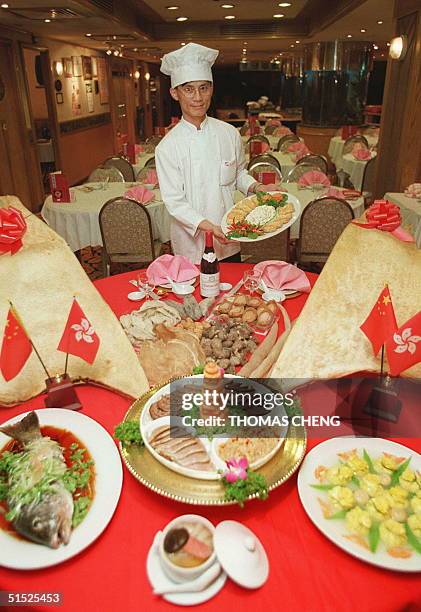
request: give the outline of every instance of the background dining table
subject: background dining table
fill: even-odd
[[[266,501],[254,500],[246,503],[244,510],[237,506],[192,506],[167,499],[142,486],[125,468],[123,488],[115,514],[105,531],[95,542],[77,556],[59,565],[35,571],[19,571],[0,568],[0,590],[27,592],[62,592],[63,599],[60,609],[66,612],[84,611],[97,612],[175,610],[174,606],[153,594],[146,573],[146,558],[156,533],[178,514],[197,513],[206,517],[215,524],[228,519],[240,521],[254,532],[266,549],[270,565],[269,579],[262,588],[253,591],[241,588],[229,579],[220,594],[199,608],[205,612],[239,609],[243,612],[274,611],[282,608],[291,612],[356,612],[414,612],[421,609],[421,582],[418,575],[385,570],[363,562],[347,554],[327,539],[310,521],[299,500],[296,474],[270,494]],[[97,421],[112,434],[116,425],[122,420],[132,402],[108,390],[84,384],[77,391],[83,405],[82,412]],[[139,307],[126,299],[131,287],[128,281],[136,277],[134,272],[95,281],[96,288],[118,317]],[[43,408],[43,395],[17,406],[1,409],[1,422],[28,410]],[[242,264],[221,264],[221,281],[236,283],[249,266]],[[283,302],[291,319],[296,319],[305,304],[307,293]],[[421,450],[421,441],[413,438],[405,443],[417,451]],[[31,612],[52,609],[32,604]],[[317,281],[317,274],[307,274],[312,286]],[[311,438],[308,442],[308,450],[319,441]]]
[[[155,154],[154,152],[149,152],[151,153],[141,153],[136,156],[136,163],[132,164],[133,169],[135,177],[136,178],[139,171],[144,168],[145,164],[151,159],[154,158]]]
[[[414,198],[410,197],[403,193],[392,193],[390,192],[385,194],[384,199],[398,205],[400,209],[402,218],[402,226],[414,236],[417,246],[421,249],[421,199]]]
[[[363,181],[365,166],[369,160],[359,160],[355,159],[352,153],[347,153],[338,160],[336,164],[336,170],[343,170],[350,175],[350,180],[356,190],[361,190]],[[376,158],[376,153],[371,151],[371,159]]]
[[[343,155],[343,151],[345,140],[340,136],[335,136],[330,139],[328,150],[328,154],[336,166],[337,166],[341,159]],[[378,134],[374,135],[363,135],[367,140],[369,147],[375,146],[378,142]]]
[[[76,187],[70,188],[75,200],[69,203],[54,203],[50,195],[46,198],[41,213],[42,218],[47,222],[49,226],[62,236],[73,251],[77,251],[88,246],[102,246],[102,239],[99,224],[99,213],[103,205],[109,200],[122,195],[136,183],[128,183],[117,182],[113,183],[89,183]],[[155,199],[147,204],[147,209],[151,218],[153,237],[163,243],[170,240],[170,217],[161,198],[159,189],[153,189]]]

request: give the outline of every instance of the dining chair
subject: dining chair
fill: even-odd
[[[155,157],[156,156],[152,157],[145,162],[144,167],[152,168],[156,168],[156,164]]]
[[[260,163],[264,163],[272,165],[276,167],[281,172],[281,166],[279,161],[273,154],[269,153],[265,153],[263,154],[257,155],[251,159],[248,163],[247,169],[250,171],[256,164]]]
[[[283,176],[282,178],[282,173],[278,166],[271,163],[263,162],[257,162],[251,166],[249,173],[253,176],[256,180],[261,182],[261,178],[258,176],[262,174],[260,173],[270,172],[275,174],[275,178],[274,183],[282,182]]]
[[[275,125],[269,125],[265,127],[264,131],[265,135],[272,135],[279,126]]]
[[[114,167],[107,167],[109,168],[102,167],[98,167],[92,171],[87,180],[87,182],[124,182],[125,180],[123,175],[120,170]]]
[[[140,169],[136,176],[136,182],[142,182],[142,183],[146,182],[147,176],[150,171],[155,169],[155,166],[151,167],[145,165],[144,167]]]
[[[288,134],[286,135],[281,137],[278,142],[276,150],[282,152],[286,152],[288,147],[292,144],[298,142],[300,142],[300,138],[298,137],[294,134]]]
[[[352,208],[347,201],[333,197],[322,197],[311,202],[306,206],[301,214],[299,238],[297,244],[297,263],[314,262],[325,262],[331,252],[339,237],[345,228],[354,218],[354,213]]]
[[[117,197],[106,202],[102,207],[99,213],[99,222],[103,245],[102,252],[102,261],[104,277],[110,275],[112,262],[124,264],[133,263],[145,265],[153,261],[160,251],[161,243],[153,239],[150,215],[146,207],[132,199],[121,197]]]
[[[374,182],[376,171],[376,163],[377,157],[374,157],[368,161],[365,166],[363,175],[361,191],[364,192],[369,192],[373,195],[374,189]]]
[[[297,163],[288,173],[285,179],[284,179],[286,183],[293,182],[297,182],[305,174],[310,171],[313,171],[319,169],[311,163],[307,164],[308,163]]]
[[[125,182],[131,182],[135,179],[133,167],[128,160],[121,156],[112,156],[104,161],[102,165],[106,168],[114,167],[118,169],[122,174],[124,178]]]
[[[248,121],[246,121],[240,129],[240,135],[242,136],[246,136],[248,131],[250,128],[250,122]],[[260,128],[260,124],[259,121],[255,121],[254,124],[256,126]]]
[[[343,150],[343,155],[344,155],[351,152],[355,144],[360,143],[364,145],[368,150],[369,148],[368,142],[367,139],[363,136],[358,134],[348,138],[344,143]]]
[[[306,164],[311,165],[318,169],[327,175],[328,171],[328,165],[326,159],[320,155],[311,153],[306,155],[305,155],[297,161],[297,165],[305,163]]]
[[[146,139],[146,145],[150,145],[154,147],[155,147],[159,144],[163,137],[164,136],[159,135],[155,135]]]
[[[250,145],[251,142],[258,141],[264,142],[270,146],[270,143],[268,139],[265,135],[261,134],[257,134],[259,135],[254,135],[249,137],[246,143],[248,145]]]
[[[270,238],[257,242],[241,242],[241,253],[243,262],[252,263],[258,263],[262,261],[273,260],[277,260],[289,262],[290,258],[290,228]]]

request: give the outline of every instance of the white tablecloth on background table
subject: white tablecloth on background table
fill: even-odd
[[[328,153],[334,164],[337,166],[341,159],[343,154],[343,149],[345,141],[341,136],[335,136],[331,138],[329,145]],[[378,136],[370,136],[365,136],[370,147],[376,145],[378,141]]]
[[[155,153],[142,153],[136,157],[136,163],[132,165],[134,171],[135,177],[136,178],[138,173],[145,165],[148,160],[154,157]]]
[[[51,163],[55,161],[54,149],[52,139],[47,141],[37,141],[36,144],[38,154],[39,162],[42,163]]]
[[[299,188],[298,183],[282,183],[281,188],[297,198],[301,205],[301,213],[309,203],[314,200],[324,196],[328,189],[319,190],[305,189]],[[355,218],[359,218],[364,212],[364,200],[362,196],[355,200],[347,200],[353,210]],[[296,239],[299,237],[300,223],[300,218],[298,218],[290,229],[290,239]],[[235,194],[235,202],[237,202],[245,197],[241,192],[237,191]],[[339,187],[334,188],[341,191],[345,191]]]
[[[368,160],[356,160],[351,153],[350,153],[341,157],[341,158],[336,164],[337,171],[338,170],[342,169],[350,175],[350,179],[356,190],[362,190],[362,186],[364,171]],[[376,156],[376,153],[372,153],[372,158]]]
[[[403,193],[386,193],[384,197],[387,200],[396,204],[400,207],[402,219],[402,227],[415,237],[417,246],[421,249],[421,201],[407,196]]]
[[[99,213],[104,203],[111,199],[123,195],[134,183],[109,183],[105,189],[95,189],[90,192],[83,191],[84,186],[100,187],[101,183],[88,183],[79,187],[72,188],[71,192],[75,195],[75,201],[70,203],[53,203],[50,195],[46,198],[41,213],[42,217],[57,233],[63,237],[73,251],[79,250],[88,246],[102,246],[102,241],[99,224]],[[163,242],[170,241],[170,217],[161,199],[160,190],[154,190],[155,200],[146,206],[151,219],[153,238]]]

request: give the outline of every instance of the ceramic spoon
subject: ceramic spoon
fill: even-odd
[[[265,294],[274,296],[275,301],[282,301],[285,299],[285,295],[283,291],[282,290],[270,289],[268,288],[263,279],[261,281],[264,291]]]
[[[195,290],[190,285],[183,283],[176,283],[168,276],[167,275],[167,279],[172,288],[173,292],[177,295],[187,295],[193,292]]]
[[[168,586],[159,587],[154,589],[154,593],[158,595],[164,595],[176,593],[189,593],[202,591],[215,581],[221,572],[221,566],[217,561],[203,573],[203,574],[194,580]]]

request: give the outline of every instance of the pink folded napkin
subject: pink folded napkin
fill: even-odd
[[[292,265],[282,261],[270,260],[255,264],[254,270],[262,274],[262,279],[268,288],[280,290],[291,290],[305,292],[310,292],[311,287],[308,279],[304,271]]]
[[[330,186],[330,182],[328,178],[323,172],[315,170],[307,172],[300,177],[298,181],[298,184],[303,187],[306,187],[318,184],[326,186]]]
[[[276,126],[277,127],[281,127],[281,121],[282,120],[273,118],[266,121],[266,127],[272,127]]]
[[[130,189],[126,192],[124,194],[125,197],[133,199],[140,203],[145,205],[154,200],[154,194],[149,190],[140,184],[139,186],[135,186]]]
[[[171,278],[174,282],[185,282],[200,275],[198,269],[193,265],[189,259],[183,256],[166,254],[159,257],[151,263],[147,270],[147,277],[157,285],[168,284],[167,276]]]
[[[158,185],[158,178],[157,173],[155,169],[148,169],[145,176],[142,180],[141,182],[145,184],[152,185],[154,187]]]
[[[371,159],[371,153],[368,149],[364,148],[360,148],[352,151],[352,154],[355,159],[360,161],[367,160]]]
[[[326,193],[325,192],[324,197],[333,197],[341,199],[346,199],[343,191],[338,189],[334,187],[330,187]]]
[[[310,152],[309,148],[305,145],[304,144],[301,148],[296,151],[294,159],[297,162],[305,156],[309,154],[310,154]]]
[[[300,150],[305,147],[306,148],[307,148],[305,144],[305,143],[301,142],[295,142],[289,145],[287,149],[288,152],[293,153],[294,153]]]
[[[276,136],[281,136],[279,137],[286,135],[293,133],[292,132],[289,127],[283,126],[281,124],[281,126],[277,128],[274,132],[275,137]]]
[[[415,183],[410,185],[406,188],[404,192],[408,197],[415,198],[421,198],[421,183]]]
[[[136,155],[140,154],[144,152],[144,146],[139,144],[135,144],[134,146],[135,152]]]

